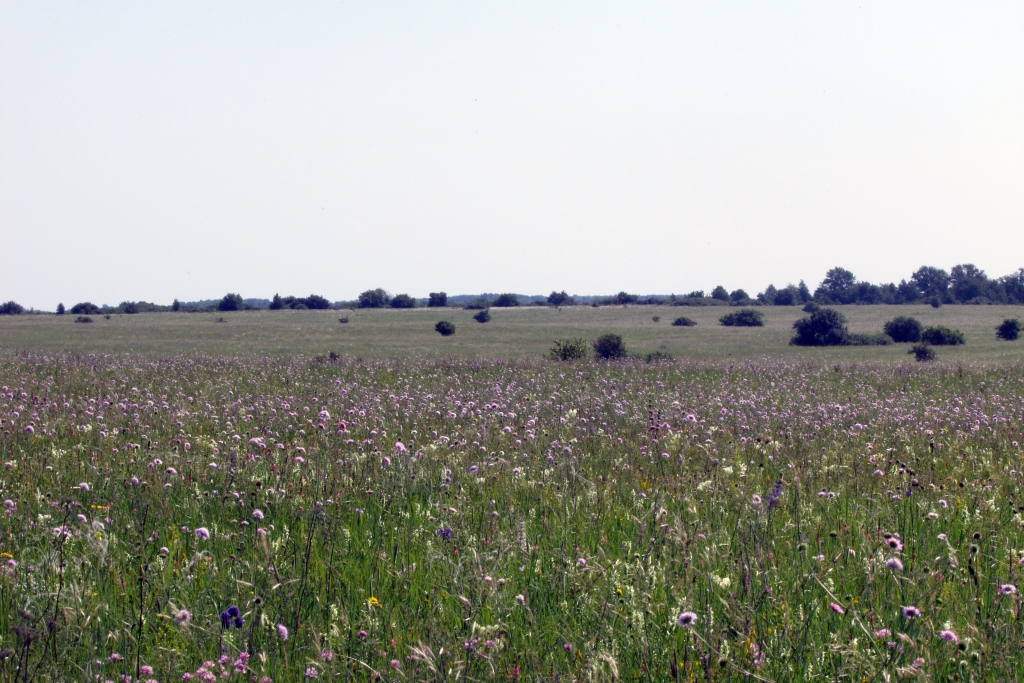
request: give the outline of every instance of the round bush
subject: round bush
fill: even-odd
[[[590,354],[590,347],[584,339],[578,338],[573,339],[559,340],[554,340],[554,345],[549,353],[550,357],[555,360],[566,361],[580,360],[588,358]]]
[[[755,327],[764,325],[763,315],[761,312],[751,309],[742,309],[742,310],[724,315],[720,319],[720,324],[724,326],[738,326]]]
[[[921,341],[934,346],[954,346],[964,344],[966,340],[964,334],[958,330],[953,330],[944,326],[933,326],[925,329],[921,335]]]
[[[937,356],[932,348],[928,344],[922,343],[916,343],[907,353],[913,355],[918,362],[927,362],[935,360]]]
[[[923,326],[917,319],[907,316],[899,316],[885,323],[883,330],[894,341],[898,343],[912,343],[920,341]]]
[[[694,326],[697,324],[696,321],[684,316],[682,316],[675,319],[672,324],[674,326]]]
[[[996,329],[997,338],[1008,341],[1012,341],[1019,338],[1022,327],[1020,320],[1016,319],[1005,319]]]
[[[485,323],[491,321],[491,316],[487,308],[481,310],[473,316],[473,319],[480,323]]]
[[[436,331],[443,336],[450,336],[455,334],[455,326],[451,322],[445,321],[438,321],[435,326],[435,331]]]
[[[836,310],[829,308],[822,308],[807,317],[796,321],[793,326],[797,333],[790,343],[799,346],[840,346],[852,344],[850,334],[845,324],[845,317]]]
[[[598,338],[593,344],[594,351],[600,358],[607,359],[620,358],[626,356],[626,348],[620,335],[614,334],[605,334]]]

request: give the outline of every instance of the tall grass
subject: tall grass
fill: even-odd
[[[0,627],[3,680],[298,680],[321,677],[345,680],[887,680],[904,677],[939,680],[1018,680],[1024,677],[1020,595],[1024,534],[1019,502],[1024,371],[1020,365],[988,366],[748,363],[366,362],[348,359],[70,357],[27,354],[0,359],[2,433]]]

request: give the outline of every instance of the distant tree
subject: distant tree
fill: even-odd
[[[920,341],[923,326],[916,318],[905,316],[899,316],[885,323],[883,331],[896,342],[901,343],[912,343]]]
[[[729,301],[729,294],[727,290],[723,286],[719,285],[714,288],[711,293],[711,298],[716,300],[723,301]]]
[[[989,298],[991,283],[984,271],[971,264],[961,264],[953,267],[950,273],[950,287],[953,299],[958,302],[965,303],[984,297]]]
[[[450,336],[455,334],[455,326],[451,322],[445,321],[439,321],[435,326],[435,331],[436,331],[443,336]]]
[[[798,286],[797,290],[799,297],[799,303],[806,303],[812,300],[813,296],[804,280],[801,279]]]
[[[101,311],[100,307],[90,302],[83,302],[75,304],[70,310],[70,313],[76,315],[99,315]]]
[[[63,303],[59,303],[56,310],[56,314],[59,315],[64,315],[65,313],[65,307]]]
[[[908,352],[908,354],[913,355],[918,362],[927,362],[934,361],[937,357],[933,349],[928,344],[922,343],[917,343]]]
[[[856,283],[856,279],[853,273],[840,267],[835,267],[827,272],[825,278],[814,293],[815,300],[823,300],[827,303],[852,303],[853,289]]]
[[[931,306],[936,309],[941,308],[942,304],[941,297],[935,296],[931,298],[930,303]]]
[[[547,302],[551,305],[558,307],[575,305],[575,300],[564,290],[560,292],[552,291],[547,298]]]
[[[243,298],[238,293],[228,293],[217,303],[217,310],[222,312],[229,311],[241,311],[246,309],[246,305]]]
[[[399,294],[390,300],[390,307],[398,309],[408,309],[416,307],[416,300],[407,294]]]
[[[614,334],[606,334],[599,337],[593,344],[594,351],[601,359],[610,359],[624,357],[626,354],[626,348],[621,336]]]
[[[24,308],[13,300],[0,304],[0,315],[19,315],[24,313]]]
[[[481,310],[489,308],[491,304],[485,297],[479,297],[468,304],[466,304],[464,308],[468,310]]]
[[[790,343],[799,346],[836,346],[849,345],[851,341],[845,318],[840,312],[830,308],[822,308],[807,317],[796,321],[793,326],[797,333]]]
[[[381,308],[387,306],[390,301],[390,296],[383,288],[376,288],[378,289],[365,291],[358,296],[358,304],[360,308]]]
[[[518,307],[520,303],[517,295],[513,293],[502,293],[494,301],[492,305],[495,307]]]
[[[172,303],[171,310],[174,312],[178,312],[180,311],[182,306],[181,305],[180,301],[176,298],[175,298]]]
[[[803,302],[798,288],[789,284],[786,288],[779,290],[776,294],[772,303],[777,306],[791,306]]]
[[[911,279],[912,283],[916,286],[920,294],[920,298],[927,298],[938,297],[941,299],[946,296],[948,287],[950,282],[950,275],[944,270],[939,268],[923,266],[914,272]]]
[[[906,280],[902,280],[896,287],[894,299],[894,303],[900,304],[907,303],[913,303],[917,301],[922,297],[921,292],[918,286],[912,282],[907,282]]]
[[[119,304],[118,308],[125,314],[135,314],[139,312],[139,310],[135,302],[128,301],[124,301]]]
[[[432,292],[429,294],[428,307],[447,307],[447,293],[443,292]]]
[[[735,326],[756,327],[764,325],[763,314],[759,311],[752,309],[744,309],[742,310],[724,315],[719,320],[720,324],[724,326]]]
[[[694,326],[698,323],[690,318],[682,316],[675,319],[672,324],[674,326]]]
[[[1009,341],[1018,340],[1022,329],[1022,324],[1020,320],[1016,319],[1005,319],[996,329],[997,338],[1004,340]]]
[[[553,346],[549,352],[549,357],[554,360],[565,361],[571,361],[587,359],[589,357],[591,350],[590,346],[585,339],[577,338],[572,339],[560,340],[555,340]]]
[[[921,340],[926,343],[935,346],[955,346],[964,344],[966,340],[964,334],[958,330],[954,330],[944,326],[935,326],[929,327],[922,331]]]
[[[742,289],[737,289],[730,293],[730,298],[731,302],[736,303],[742,302],[748,300],[749,298],[748,294]]]
[[[491,321],[491,316],[488,309],[484,308],[474,315],[473,319],[480,323],[485,323]]]
[[[802,310],[807,313],[813,313],[820,310],[821,306],[817,303],[812,300],[808,302],[803,306]]]
[[[640,300],[638,295],[629,294],[624,291],[621,291],[613,297],[611,303],[615,305],[622,305],[635,304]]]
[[[765,290],[757,295],[757,300],[763,304],[772,305],[774,304],[774,300],[778,293],[778,291],[774,285],[770,284]]]
[[[704,290],[695,290],[685,295],[685,298],[700,299],[704,298],[705,294]]]
[[[314,294],[312,294],[302,300],[308,309],[317,310],[326,310],[331,308],[331,302],[326,298],[322,296]]]
[[[999,282],[1002,287],[1005,294],[1007,303],[1016,304],[1024,304],[1024,267],[1011,274],[1000,278]]]

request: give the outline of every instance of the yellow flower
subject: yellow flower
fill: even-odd
[[[380,602],[376,597],[372,596],[367,601],[369,606],[378,608],[382,606]]]
[[[2,552],[1,554],[0,552],[0,558],[14,559],[12,554],[6,552]]]

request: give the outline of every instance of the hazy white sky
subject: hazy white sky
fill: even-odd
[[[973,262],[993,276],[1024,266],[1024,3],[663,2],[80,3],[0,0],[0,298],[51,310],[57,302],[196,299],[237,291],[247,297],[318,293],[339,300],[380,285],[396,293],[568,290],[575,293],[679,293],[720,284],[753,292],[805,278],[812,287],[836,264],[872,281],[900,280],[919,266]]]

